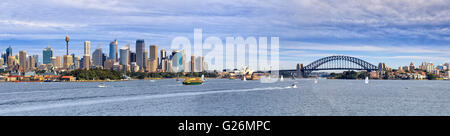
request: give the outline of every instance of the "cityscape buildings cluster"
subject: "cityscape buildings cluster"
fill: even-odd
[[[45,71],[50,74],[55,74],[62,71],[69,71],[79,69],[85,69],[87,70],[95,68],[125,71],[130,72],[202,72],[206,70],[206,68],[203,56],[196,56],[186,57],[187,54],[182,50],[174,50],[168,54],[166,49],[158,50],[158,45],[150,45],[147,52],[145,41],[141,39],[136,41],[136,49],[133,53],[130,49],[130,43],[119,48],[117,39],[109,43],[109,54],[105,54],[102,48],[96,48],[91,55],[91,41],[84,41],[84,51],[83,55],[79,57],[74,54],[69,55],[69,45],[70,39],[66,36],[66,45],[67,51],[65,56],[55,56],[54,50],[49,46],[43,49],[42,54],[42,63],[39,62],[38,55],[30,55],[24,50],[19,51],[19,54],[14,55],[12,52],[12,47],[10,46],[1,54],[0,63],[0,67],[2,71],[9,71],[13,74],[23,75],[27,73],[33,73],[36,71]],[[160,52],[160,56],[158,56],[158,52]]]

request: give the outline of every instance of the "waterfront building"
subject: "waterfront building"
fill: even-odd
[[[144,66],[145,62],[144,63],[145,59],[144,61],[145,56],[144,58],[145,54],[144,56],[145,48],[145,44],[144,40],[140,39],[141,40],[137,40],[136,43],[136,64],[140,67],[144,67],[145,65]]]
[[[156,72],[158,68],[159,61],[158,56],[158,46],[156,45],[151,45],[149,49],[150,57],[149,59],[151,64],[150,65],[150,72]]]
[[[110,42],[109,49],[110,50],[109,55],[109,59],[111,59],[116,62],[118,61],[118,53],[117,48],[118,44],[117,40]]]
[[[104,65],[103,66],[104,62],[104,58],[103,57],[104,55],[102,51],[102,48],[99,48],[95,50],[92,56],[93,64],[94,66],[99,67],[103,67]]]
[[[43,53],[43,64],[49,64],[51,63],[51,59],[53,56],[53,49],[49,46],[46,48],[44,48]]]
[[[150,71],[150,63],[148,63],[149,61],[148,56],[148,52],[146,51],[144,51],[144,65],[143,70],[148,71]]]
[[[64,69],[71,69],[73,64],[73,60],[72,55],[64,55],[63,60],[64,58],[64,67],[63,65]]]
[[[133,72],[137,72],[141,69],[140,68],[137,64],[136,62],[131,62],[131,66],[129,67],[131,67],[131,71]]]
[[[127,46],[123,46],[120,50],[120,62],[119,60],[120,63],[118,64],[123,65],[125,66],[131,64],[129,63],[130,59],[130,45],[125,45]]]
[[[202,56],[198,56],[200,57],[196,57],[195,62],[195,72],[203,72],[204,70],[204,57]]]
[[[110,59],[109,59],[105,61],[104,65],[104,69],[112,70],[114,65],[114,60]]]

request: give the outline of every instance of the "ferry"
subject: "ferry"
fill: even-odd
[[[201,78],[186,78],[183,82],[184,85],[201,85],[203,82]]]

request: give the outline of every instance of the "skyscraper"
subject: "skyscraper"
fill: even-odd
[[[43,64],[50,64],[51,62],[51,57],[53,57],[53,49],[49,46],[46,48],[44,48],[43,53]]]
[[[150,72],[156,72],[158,67],[159,61],[158,56],[157,52],[158,54],[158,49],[157,45],[151,45],[149,50],[150,52],[150,59],[149,59],[151,64],[150,65]]]
[[[10,45],[6,50],[6,63],[7,61],[9,65],[9,56],[13,56],[12,53],[12,49]]]
[[[57,56],[56,59],[56,67],[59,68],[63,68],[63,56]]]
[[[165,49],[162,49],[161,52],[161,60],[164,59],[168,58],[167,57],[167,53]]]
[[[103,55],[102,48],[99,48],[95,50],[92,56],[93,64],[94,66],[98,67],[103,66],[104,61],[103,59]]]
[[[28,60],[27,64],[28,66],[27,65],[28,69],[34,69],[35,67],[35,58],[33,56],[35,55],[31,56],[28,56],[28,58],[27,62]]]
[[[19,64],[22,68],[24,70],[28,69],[27,66],[27,60],[26,51],[23,50],[19,52]]]
[[[38,67],[40,62],[39,61],[39,55],[33,55],[32,54],[33,60],[34,58],[33,67]]]
[[[192,72],[196,72],[196,68],[195,65],[196,67],[195,62],[196,61],[195,56],[192,55],[191,57],[190,70]]]
[[[130,45],[125,45],[127,46],[123,46],[120,50],[120,65],[129,65],[130,63],[129,64],[130,56]]]
[[[172,61],[172,67],[171,67],[173,72],[185,72],[184,67],[183,52],[175,50],[172,53],[172,58],[171,63]]]
[[[90,56],[91,52],[91,42],[89,41],[85,41],[84,44],[84,55],[82,56]]]
[[[64,69],[71,69],[71,68],[73,64],[73,60],[72,55],[64,55],[64,59],[63,57],[64,61],[64,67],[63,65]]]
[[[89,70],[90,68],[90,63],[91,61],[90,56],[84,55],[83,58],[83,69]]]
[[[136,43],[136,64],[140,67],[142,68],[145,67],[144,56],[145,48],[145,44],[144,40],[140,39],[141,40],[137,40]]]
[[[130,52],[130,65],[132,62],[136,62],[136,53],[132,52]]]
[[[118,55],[117,48],[118,44],[117,46],[118,43],[116,39],[115,41],[111,42],[110,43],[109,47],[110,51],[109,55],[110,59],[114,61],[115,62],[119,61],[118,60]]]

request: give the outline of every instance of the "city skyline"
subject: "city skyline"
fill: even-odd
[[[55,52],[54,56],[61,56],[65,54],[65,42],[60,38],[70,34],[69,52],[81,57],[83,53],[83,41],[92,41],[92,49],[100,47],[107,51],[112,40],[117,39],[120,47],[127,44],[135,45],[135,39],[144,39],[147,46],[153,44],[157,45],[162,49],[169,49],[170,42],[176,36],[188,36],[192,39],[192,29],[197,28],[203,29],[204,37],[211,36],[218,36],[223,40],[229,36],[280,36],[280,53],[281,69],[294,69],[297,63],[308,64],[320,58],[338,54],[354,56],[375,64],[383,62],[394,68],[406,65],[412,62],[419,64],[423,62],[432,62],[436,64],[442,64],[450,61],[449,30],[450,19],[446,14],[450,3],[443,1],[409,1],[405,0],[395,1],[328,1],[312,0],[279,2],[270,0],[266,1],[251,1],[244,3],[237,1],[211,1],[207,3],[195,0],[162,2],[156,1],[104,1],[100,0],[92,1],[54,1],[50,0],[21,2],[7,0],[0,6],[3,10],[0,19],[0,48],[2,52],[11,45],[14,49],[12,54],[17,54],[21,50],[27,50],[27,54],[38,54],[42,63],[42,49],[50,45]],[[33,12],[37,9],[47,9]],[[18,4],[22,8],[15,8]],[[135,50],[133,45],[130,50]]]

